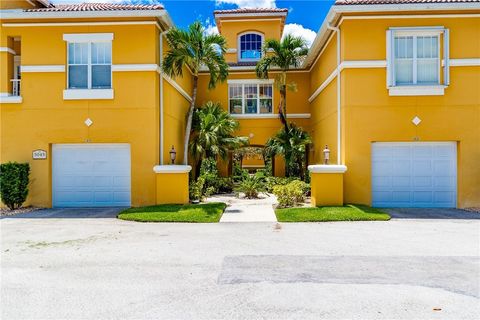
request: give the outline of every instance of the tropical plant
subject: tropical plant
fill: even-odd
[[[273,192],[277,198],[279,203],[279,207],[290,207],[305,201],[305,197],[309,190],[309,185],[302,181],[298,180],[294,180],[285,185],[278,185],[273,188]]]
[[[249,176],[245,177],[235,189],[236,194],[243,193],[244,193],[245,197],[249,199],[258,198],[258,194],[265,191],[265,187],[262,181],[258,176],[254,175],[247,175]]]
[[[268,79],[269,75],[269,71],[273,68],[279,68],[280,72],[275,82],[280,92],[281,97],[278,108],[279,117],[286,131],[288,131],[287,111],[286,100],[287,88],[293,91],[296,91],[296,82],[287,82],[287,71],[291,68],[295,68],[299,66],[308,52],[307,41],[303,38],[288,34],[280,41],[273,39],[266,40],[262,50],[263,50],[263,56],[258,62],[256,66],[256,73],[258,78]]]
[[[1,200],[6,206],[12,210],[20,207],[25,201],[29,192],[28,188],[30,168],[28,163],[23,163],[9,162],[0,165],[0,190]]]
[[[248,144],[248,137],[242,137],[234,136],[235,131],[240,127],[238,121],[232,118],[229,113],[222,109],[219,103],[214,103],[210,101],[200,108],[196,109],[193,116],[193,122],[191,139],[189,145],[190,153],[197,163],[197,167],[201,166],[202,159],[211,158],[215,159],[218,156],[224,160],[228,158],[228,151],[235,149]]]
[[[267,141],[265,150],[270,156],[281,155],[285,158],[285,173],[287,177],[294,176],[298,174],[303,181],[305,174],[306,153],[307,147],[312,141],[308,133],[301,128],[292,123],[291,123],[288,129],[283,128],[274,136]]]
[[[228,65],[224,59],[224,55],[227,47],[226,40],[222,35],[216,34],[207,35],[205,29],[199,21],[190,25],[188,30],[182,30],[174,27],[167,32],[166,37],[169,47],[163,62],[162,70],[168,76],[174,78],[179,76],[182,77],[184,68],[189,68],[193,75],[193,79],[192,100],[189,109],[185,131],[184,144],[184,156],[183,160],[184,164],[188,164],[188,149],[193,117],[197,94],[199,72],[202,67],[206,68],[210,74],[209,89],[214,88],[218,81],[222,82],[226,80],[228,75]]]

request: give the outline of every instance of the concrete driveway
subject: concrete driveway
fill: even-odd
[[[278,226],[274,223],[198,224],[165,224],[139,223],[99,218],[65,219],[57,216],[46,219],[12,218],[1,219],[1,319],[295,319],[477,319],[480,312],[479,286],[480,268],[480,221],[451,219],[427,220],[398,219],[385,222],[354,222],[282,224]]]
[[[448,208],[392,208],[388,209],[383,209],[390,214],[393,219],[449,219],[472,220],[480,220],[480,213],[472,212],[460,209]]]
[[[7,216],[1,218],[3,219],[82,219],[105,218],[111,218],[116,219],[117,214],[126,208],[118,207],[107,207],[105,208],[54,208],[44,209],[33,211],[28,213],[20,214],[13,216]]]

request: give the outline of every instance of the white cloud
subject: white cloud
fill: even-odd
[[[286,24],[284,28],[283,36],[290,34],[294,36],[300,36],[304,38],[307,42],[308,47],[310,47],[314,40],[316,36],[316,32],[310,29],[306,28],[299,24],[295,23],[289,23],[291,24]]]
[[[236,5],[240,8],[276,8],[276,4],[275,0],[216,0],[216,5],[223,4],[232,4]]]
[[[217,26],[213,23],[211,21],[209,18],[207,18],[204,24],[205,26],[205,33],[208,35],[215,34],[219,34]]]

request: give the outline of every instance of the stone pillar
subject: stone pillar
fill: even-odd
[[[343,199],[343,176],[347,169],[346,165],[311,165],[307,167],[311,174],[311,200],[312,206],[341,206],[344,204]]]
[[[156,165],[153,169],[156,174],[156,204],[184,204],[189,203],[189,172],[191,171],[192,167],[188,165]]]

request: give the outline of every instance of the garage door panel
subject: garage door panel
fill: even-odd
[[[396,192],[392,192],[392,200],[395,202],[401,202],[403,203],[412,201],[411,200],[411,193],[408,191],[394,191]]]
[[[432,151],[432,146],[428,145],[414,145],[412,146],[413,150],[413,157],[419,159],[424,158],[431,159],[433,150]]]
[[[393,152],[393,155],[394,159],[400,160],[403,159],[409,159],[411,156],[412,149],[408,146],[396,146],[392,148]]]
[[[456,207],[456,143],[440,142],[422,142],[402,143],[372,143],[372,205],[379,207]]]
[[[86,207],[105,206],[129,206],[131,194],[130,189],[130,147],[126,144],[80,144],[64,145],[60,144],[53,146],[52,168],[53,172],[53,205],[59,207],[71,207],[82,206]]]
[[[411,180],[409,176],[395,176],[393,177],[392,178],[392,186],[397,188],[397,190],[400,190],[404,189],[409,190],[411,186]]]

